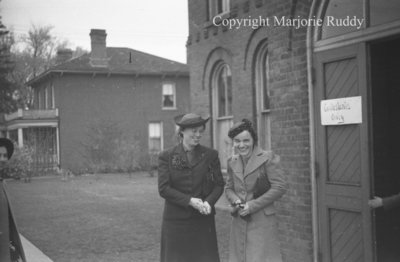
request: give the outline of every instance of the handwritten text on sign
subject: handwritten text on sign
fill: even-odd
[[[336,125],[355,124],[362,123],[362,117],[361,96],[356,97],[349,97],[336,99],[324,100],[321,101],[321,121],[322,125]]]

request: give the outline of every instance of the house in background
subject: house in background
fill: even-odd
[[[226,158],[230,155],[231,145],[226,133],[232,123],[245,117],[253,120],[258,130],[260,146],[280,154],[282,165],[286,172],[289,190],[277,204],[282,253],[285,262],[400,261],[399,244],[400,212],[373,212],[366,203],[373,195],[386,196],[400,192],[400,168],[397,162],[400,156],[399,120],[400,104],[398,100],[400,96],[400,1],[359,0],[355,1],[331,0],[189,0],[189,35],[187,44],[188,62],[190,70],[191,104],[192,111],[212,115],[211,131],[204,141],[219,151],[222,164],[226,166]],[[349,118],[348,111],[362,118]]]
[[[5,116],[7,136],[18,142],[19,146],[29,142],[38,151],[36,163],[42,166],[53,167],[59,165],[63,168],[81,170],[86,168],[88,155],[87,148],[94,141],[93,133],[108,132],[100,128],[113,129],[118,138],[123,137],[125,145],[138,145],[141,153],[152,153],[157,152],[176,143],[175,133],[176,128],[172,117],[190,110],[189,77],[187,65],[128,48],[106,47],[106,30],[92,29],[90,33],[91,43],[91,52],[73,59],[71,50],[59,50],[58,55],[58,64],[33,79],[28,83],[34,91],[34,107],[29,110],[21,110]]]

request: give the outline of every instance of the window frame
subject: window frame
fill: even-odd
[[[233,82],[232,80],[233,76],[231,66],[223,60],[220,60],[215,63],[211,72],[210,83],[211,87],[212,103],[212,113],[213,117],[212,124],[212,136],[213,144],[214,148],[218,150],[220,159],[225,163],[220,166],[225,173],[228,168],[224,166],[228,157],[232,154],[232,150],[231,139],[227,135],[227,131],[233,124]],[[221,116],[219,114],[219,92],[218,79],[220,74],[224,67],[227,67],[230,73],[231,80],[230,85],[224,90],[226,98],[228,93],[227,89],[228,88],[231,88],[232,99],[230,100],[231,106],[231,110],[229,115],[227,114]],[[228,112],[229,104],[229,100],[230,99],[226,99],[225,109],[226,113]],[[226,146],[222,145],[220,148],[221,143],[224,142]],[[220,130],[226,130],[223,132]]]
[[[151,153],[158,153],[162,151],[164,147],[163,144],[163,123],[160,121],[152,121],[148,123],[148,152]],[[159,139],[160,143],[160,149],[158,150],[152,150],[151,145],[152,145],[151,141],[154,139]],[[152,125],[158,125],[159,131],[159,136],[152,136],[152,132],[151,129]]]
[[[270,61],[268,49],[268,45],[267,41],[262,41],[259,45],[255,52],[254,59],[253,69],[254,75],[253,81],[254,89],[253,88],[255,94],[254,98],[256,103],[255,112],[254,111],[256,121],[257,129],[258,134],[264,134],[265,138],[261,137],[258,142],[260,146],[266,150],[270,150],[272,145],[271,136],[271,113],[270,92],[269,85]],[[265,103],[265,94],[268,98],[268,107]]]
[[[230,0],[208,0],[208,20],[212,20],[214,16],[220,15],[222,16],[230,13]]]
[[[223,62],[220,62],[216,67],[213,74],[212,80],[213,92],[213,96],[215,97],[213,105],[214,107],[217,111],[215,115],[217,119],[224,119],[233,118],[233,111],[232,107],[233,101],[233,97],[232,76],[232,70],[231,70],[229,65]],[[230,90],[232,97],[231,101],[230,99],[229,101],[229,89],[228,91],[229,86],[225,86],[224,90],[225,100],[225,109],[224,107],[225,114],[221,115],[219,111],[220,107],[219,100],[219,93],[220,87],[218,81],[220,75],[225,68],[227,68],[227,72],[231,73],[230,74],[231,81]]]
[[[177,109],[176,100],[177,100],[176,97],[177,96],[176,91],[176,86],[175,82],[170,81],[166,81],[162,83],[161,88],[161,102],[162,110],[175,110]],[[172,89],[173,102],[172,100],[173,105],[170,107],[166,107],[164,104],[164,95],[165,97],[164,91],[164,87],[168,85],[171,85]]]

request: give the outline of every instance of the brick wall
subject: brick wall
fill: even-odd
[[[85,166],[84,151],[82,145],[88,140],[88,127],[98,121],[111,121],[121,127],[125,136],[131,140],[139,140],[141,146],[146,152],[148,148],[148,123],[152,121],[163,122],[164,149],[176,144],[174,116],[189,111],[190,107],[189,92],[189,77],[169,77],[161,78],[161,76],[145,77],[115,76],[98,75],[94,77],[90,75],[74,75],[66,74],[54,78],[55,96],[55,105],[59,109],[60,147],[61,164],[62,168],[80,169]],[[162,81],[176,82],[177,110],[162,110]]]
[[[313,245],[311,201],[309,122],[306,51],[306,28],[278,27],[269,26],[253,29],[249,26],[236,29],[216,27],[204,21],[206,16],[199,13],[205,10],[206,1],[189,0],[189,35],[187,45],[188,61],[191,77],[190,82],[192,111],[211,115],[209,77],[212,64],[220,58],[226,59],[232,71],[233,95],[233,114],[235,122],[245,117],[252,119],[253,113],[252,64],[257,44],[264,40],[268,41],[268,49],[270,61],[270,80],[269,84],[271,105],[271,131],[272,149],[281,156],[282,164],[287,174],[289,189],[287,193],[278,204],[279,228],[283,256],[285,262],[312,261],[312,249]],[[253,0],[249,1],[231,0],[231,17],[238,18],[250,18],[279,16],[308,17],[311,1],[280,1],[276,0],[268,1]],[[205,138],[205,143],[211,146],[211,131]]]

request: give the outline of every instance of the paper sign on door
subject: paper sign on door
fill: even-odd
[[[361,95],[356,97],[350,97],[334,99],[324,100],[321,101],[321,125],[336,125],[357,124],[362,123],[362,116]]]

